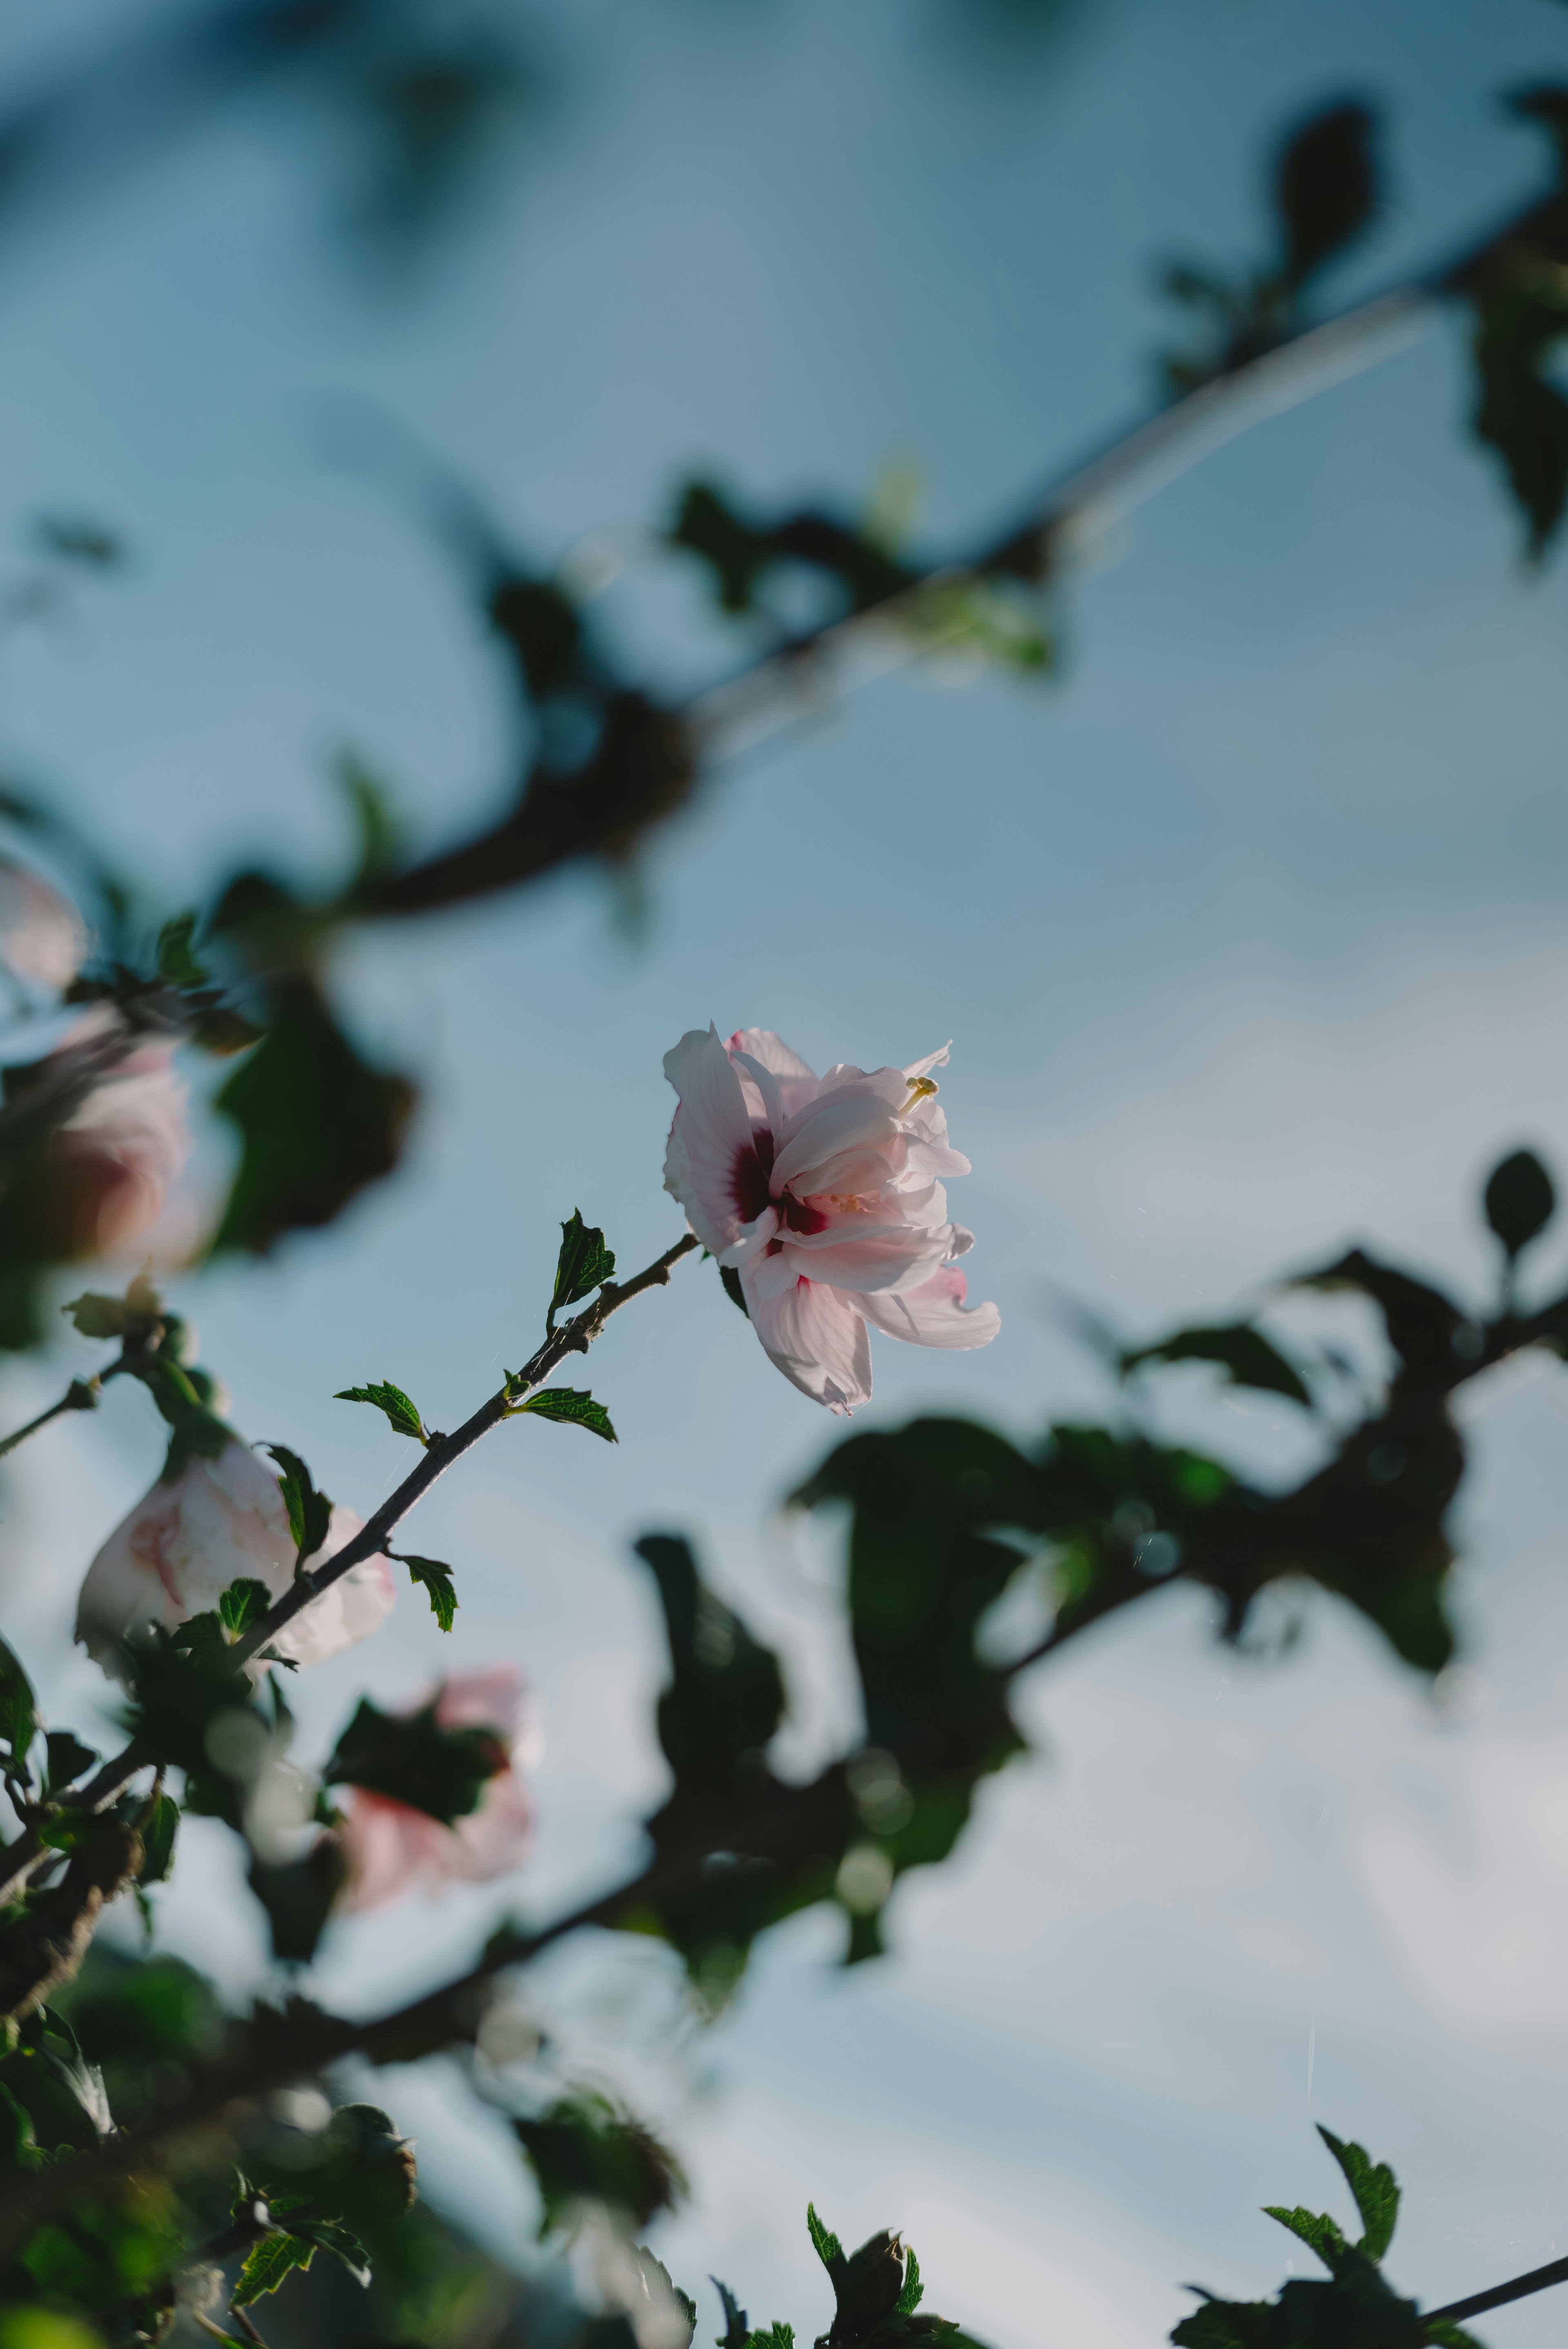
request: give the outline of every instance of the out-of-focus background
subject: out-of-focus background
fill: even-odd
[[[362,1032],[418,1063],[428,1097],[410,1165],[324,1239],[176,1286],[249,1433],[298,1445],[331,1492],[367,1511],[408,1455],[334,1389],[392,1376],[448,1425],[535,1342],[558,1221],[578,1205],[634,1266],[680,1229],[661,1185],[665,1050],[691,1025],[772,1025],[814,1062],[904,1061],[954,1038],[944,1102],[976,1171],[954,1195],[1004,1334],[968,1358],[878,1345],[872,1425],[941,1407],[1026,1433],[1110,1402],[1096,1362],[1061,1333],[1062,1288],[1135,1334],[1225,1309],[1357,1237],[1485,1292],[1478,1179],[1520,1141],[1567,1171],[1563,582],[1522,568],[1517,520],[1461,427],[1469,393],[1455,323],[1226,448],[1098,544],[1063,602],[1064,660],[1048,682],[899,677],[725,771],[648,861],[640,910],[583,879],[365,944],[341,975]],[[821,495],[854,511],[892,468],[918,469],[932,542],[1004,518],[1019,492],[1142,406],[1170,325],[1153,285],[1172,252],[1245,262],[1260,245],[1264,155],[1283,125],[1346,92],[1388,108],[1392,211],[1333,291],[1374,285],[1526,196],[1543,158],[1497,93],[1568,66],[1568,17],[1553,0],[1062,0],[1054,10],[943,0],[545,0],[508,15],[531,77],[510,152],[423,253],[366,259],[341,233],[342,155],[282,88],[202,110],[143,168],[57,172],[0,225],[1,529],[77,511],[124,531],[135,561],[71,620],[0,646],[0,763],[54,788],[179,903],[241,858],[330,861],[345,836],[326,768],[356,745],[435,837],[497,793],[508,722],[502,670],[387,450],[404,433],[453,468],[535,560],[603,535],[624,552],[699,467],[765,507]],[[1181,2282],[1265,2292],[1291,2247],[1254,2206],[1334,2197],[1315,2117],[1395,2163],[1408,2197],[1391,2271],[1431,2304],[1551,2258],[1568,2244],[1568,1651],[1562,1374],[1532,1368],[1474,1389],[1461,1597],[1467,1661],[1432,1702],[1358,1620],[1317,1601],[1293,1653],[1264,1664],[1215,1647],[1206,1603],[1178,1591],[1086,1638],[1026,1692],[1035,1753],[988,1785],[958,1859],[899,1891],[888,1960],[843,1973],[831,1920],[810,1916],[766,1946],[733,2013],[707,2033],[684,2022],[668,1958],[632,1944],[542,1974],[535,2007],[604,2076],[657,2106],[690,2160],[694,2201],[655,2240],[688,2289],[714,2272],[810,2337],[823,2312],[800,2214],[809,2195],[847,2240],[892,2222],[915,2240],[933,2304],[1006,2349],[1152,2343],[1186,2306]],[[417,1546],[458,1565],[462,1606],[449,1643],[408,1597],[385,1636],[297,1690],[307,1733],[325,1737],[354,1687],[402,1698],[446,1661],[521,1660],[546,1730],[538,1859],[516,1883],[339,1929],[324,1971],[333,1998],[378,2003],[510,1908],[538,1914],[609,1876],[657,1785],[655,1609],[627,1544],[650,1526],[682,1527],[791,1661],[801,1758],[828,1747],[851,1700],[832,1599],[837,1538],[779,1510],[836,1431],[771,1370],[708,1268],[688,1267],[594,1351],[619,1449],[529,1423],[500,1433],[421,1509]],[[6,1468],[4,1608],[60,1718],[108,1721],[106,1685],[67,1645],[76,1584],[94,1547],[157,1470],[160,1437],[139,1395],[120,1392]],[[440,2069],[377,2088],[419,2138],[428,2193],[518,2256],[534,2214],[504,2135]],[[237,1986],[265,1975],[259,1925],[221,1831],[198,1823],[160,1932]],[[0,26],[0,78],[15,100],[167,15],[150,0],[17,0]],[[737,660],[679,568],[620,578],[599,611],[651,678],[697,678]],[[1289,1404],[1223,1399],[1202,1371],[1168,1386],[1164,1423],[1279,1474],[1311,1453]],[[66,1345],[5,1376],[7,1424],[56,1392]],[[1503,2349],[1558,2337],[1551,2295],[1485,2321]]]

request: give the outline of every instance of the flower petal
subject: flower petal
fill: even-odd
[[[869,1339],[865,1323],[837,1291],[819,1281],[800,1279],[779,1296],[747,1296],[755,1329],[771,1361],[799,1390],[841,1416],[871,1399],[872,1381]]]
[[[689,1030],[664,1060],[665,1073],[681,1102],[671,1127],[665,1168],[665,1187],[680,1202],[697,1237],[716,1256],[732,1245],[766,1204],[769,1190],[757,1156],[752,1124],[738,1071],[711,1026],[708,1031]]]
[[[922,1346],[969,1350],[986,1344],[1000,1332],[999,1309],[990,1302],[965,1311],[965,1275],[947,1266],[923,1285],[905,1291],[857,1294],[851,1300],[855,1310],[886,1334]]]
[[[727,1050],[732,1054],[743,1054],[774,1075],[786,1115],[793,1115],[817,1094],[819,1080],[810,1066],[773,1031],[748,1028],[736,1031],[727,1039]]]
[[[394,1609],[397,1584],[387,1557],[377,1553],[353,1567],[288,1623],[271,1644],[278,1654],[309,1667],[352,1648],[377,1630]],[[326,1541],[305,1563],[309,1567],[332,1557],[362,1530],[364,1521],[352,1510],[340,1505],[333,1507]]]

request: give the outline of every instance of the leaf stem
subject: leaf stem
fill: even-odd
[[[96,1408],[102,1381],[124,1366],[123,1361],[88,1382],[73,1379],[63,1396],[34,1419],[0,1441],[0,1457],[9,1454],[32,1435],[63,1414]]]
[[[1455,2323],[1568,2281],[1568,2258],[1563,2258],[1522,2275],[1508,2282],[1426,2313],[1422,2321],[1427,2325],[1441,2321]]]

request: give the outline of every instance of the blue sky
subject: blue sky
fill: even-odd
[[[1529,1139],[1567,1167],[1561,567],[1530,578],[1491,465],[1461,439],[1468,394],[1458,322],[1227,448],[1137,512],[1064,596],[1059,677],[964,690],[911,675],[722,775],[649,860],[648,917],[635,942],[594,880],[358,943],[336,973],[366,1037],[418,1071],[428,1102],[407,1171],[325,1240],[188,1286],[251,1433],[304,1450],[331,1490],[366,1508],[404,1465],[395,1438],[328,1397],[364,1376],[391,1375],[448,1424],[529,1348],[557,1226],[576,1204],[640,1263],[676,1236],[660,1186],[664,1050],[696,1023],[772,1025],[809,1058],[899,1061],[954,1040],[944,1101],[975,1170],[954,1203],[975,1230],[974,1291],[999,1301],[1004,1331],[985,1355],[926,1356],[884,1343],[873,1423],[953,1408],[1019,1430],[1106,1407],[1095,1369],[1053,1330],[1048,1281],[1092,1299],[1132,1330],[1220,1308],[1357,1236],[1478,1288],[1491,1276],[1474,1198],[1503,1148]],[[1165,331],[1151,280],[1172,250],[1247,259],[1260,230],[1262,165],[1278,123],[1346,89],[1387,102],[1395,202],[1386,232],[1336,290],[1376,285],[1540,183],[1536,140],[1493,93],[1568,67],[1568,19],[1554,0],[1104,0],[1026,62],[954,43],[934,4],[590,0],[536,20],[558,91],[504,193],[416,300],[373,297],[335,264],[319,235],[323,183],[296,121],[277,109],[228,118],[107,204],[62,209],[0,254],[5,523],[81,509],[124,527],[139,560],[64,636],[15,642],[0,669],[0,761],[55,782],[178,903],[242,855],[321,863],[342,852],[326,765],[357,745],[432,838],[493,798],[507,747],[504,680],[420,524],[380,487],[326,460],[327,422],[359,403],[418,434],[545,561],[667,512],[675,483],[700,466],[761,502],[830,496],[853,508],[890,463],[918,462],[938,542],[1007,512],[1024,488],[1140,410]],[[1568,2237],[1560,1988],[1568,1930],[1560,1393],[1549,1375],[1478,1398],[1461,1605],[1476,1676],[1436,1715],[1356,1624],[1315,1608],[1287,1664],[1252,1669],[1213,1649],[1203,1607],[1175,1593],[1066,1658],[1028,1698],[1035,1757],[990,1789],[962,1857],[896,1910],[897,1955],[850,1978],[808,1919],[765,1954],[738,2013],[708,2038],[673,2035],[668,1982],[640,1952],[554,1970],[542,1997],[567,2033],[660,2102],[693,2154],[693,2210],[667,2232],[689,2281],[717,2269],[758,2313],[816,2329],[810,2262],[797,2213],[812,2194],[846,2237],[892,2221],[913,2236],[935,2306],[964,2317],[999,2348],[1158,2340],[1182,2305],[1177,2283],[1264,2290],[1279,2279],[1264,2200],[1331,2193],[1310,2120],[1364,2137],[1409,2189],[1395,2273],[1447,2298],[1553,2255]],[[653,1614],[625,1546],[653,1524],[687,1529],[784,1648],[799,1691],[804,1755],[851,1720],[830,1533],[778,1516],[833,1433],[763,1359],[708,1271],[616,1324],[594,1356],[623,1441],[614,1454],[564,1431],[507,1430],[418,1520],[462,1576],[459,1660],[515,1652],[534,1675],[549,1738],[531,1878],[438,1913],[345,1935],[328,1964],[333,1995],[368,2001],[422,1976],[509,1900],[542,1911],[628,1848],[626,1820],[655,1795]],[[156,1432],[121,1398],[24,1457],[3,1501],[11,1561],[8,1602],[81,1726],[96,1684],[64,1651],[78,1571],[154,1469]],[[433,2189],[507,2240],[527,2222],[505,2148],[476,2168],[461,2091],[397,2081]],[[721,671],[737,651],[704,622],[692,583],[633,574],[603,601],[628,657]],[[168,1931],[239,1980],[259,1963],[244,1898],[216,1843],[168,1905]],[[356,1685],[399,1696],[433,1669],[435,1635],[409,1605],[365,1655],[320,1676],[306,1721],[324,1738]],[[1168,1416],[1261,1466],[1305,1455],[1285,1413],[1220,1402],[1199,1373],[1181,1381]],[[15,10],[0,63],[19,80],[144,1],[82,0],[69,26]],[[1502,2345],[1555,2338],[1549,2301],[1489,2321]],[[9,1377],[18,1418],[46,1376]]]

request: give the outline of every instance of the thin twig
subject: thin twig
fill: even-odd
[[[606,1284],[585,1311],[556,1329],[518,1373],[453,1433],[432,1441],[418,1464],[356,1537],[314,1569],[299,1575],[288,1589],[229,1652],[236,1669],[259,1654],[287,1623],[356,1565],[382,1551],[398,1523],[453,1463],[506,1418],[573,1353],[584,1353],[614,1313],[634,1298],[668,1282],[674,1266],[699,1247],[696,1237],[688,1233],[640,1274],[624,1284]],[[104,1764],[86,1786],[67,1798],[70,1808],[98,1811],[110,1804],[150,1758],[134,1743]],[[49,1854],[39,1837],[22,1836],[0,1856],[0,1904],[12,1898]]]
[[[104,1378],[113,1375],[123,1364],[118,1364],[88,1382],[73,1379],[63,1396],[34,1419],[0,1441],[0,1457],[9,1454],[28,1438],[63,1414],[96,1408]]]
[[[1421,2321],[1428,2325],[1437,2322],[1460,2323],[1469,2318],[1568,2281],[1568,2258],[1563,2258],[1496,2286],[1429,2313]]]

